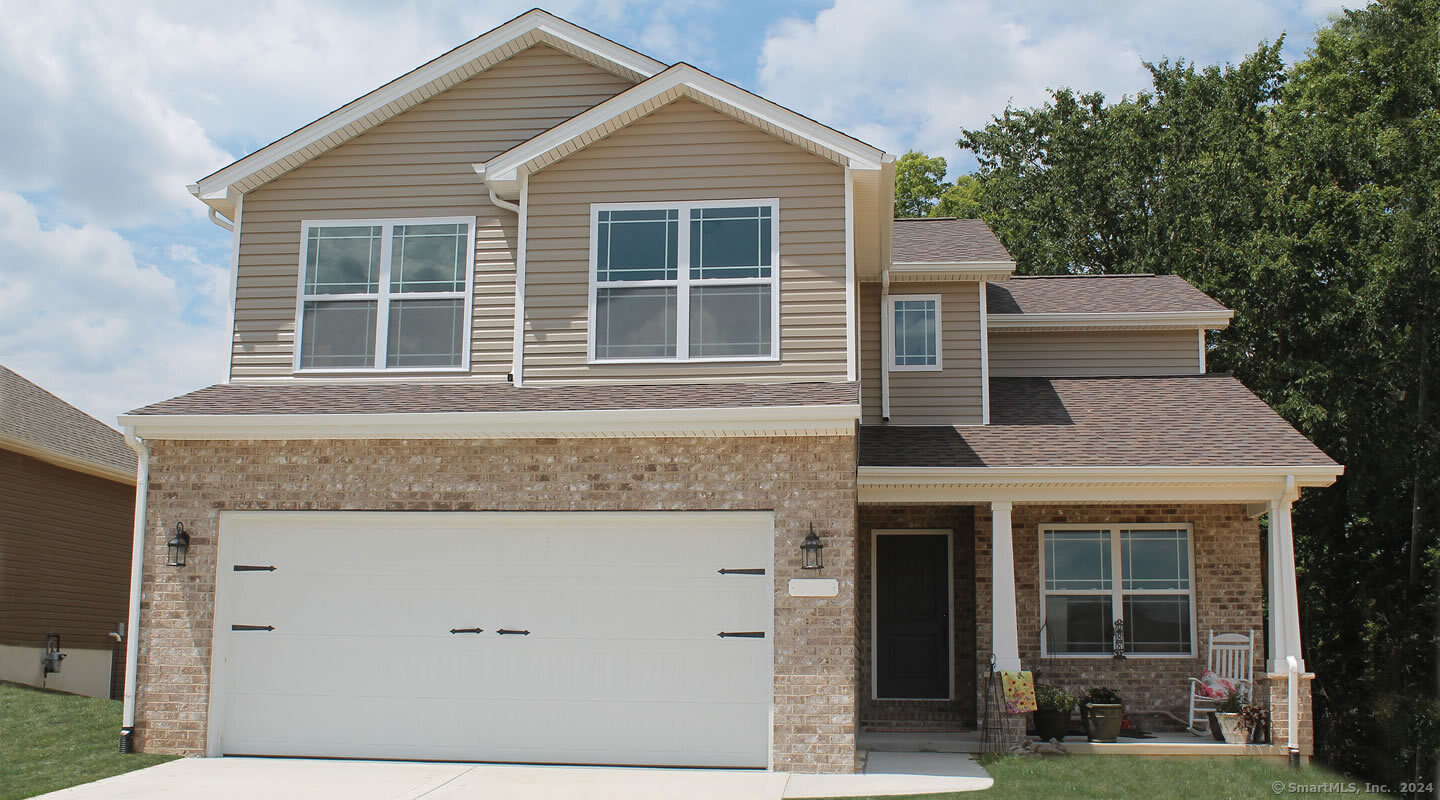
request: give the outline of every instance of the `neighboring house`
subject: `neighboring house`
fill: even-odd
[[[136,456],[121,434],[7,368],[0,365],[0,679],[98,697],[119,699],[124,668],[122,640],[127,616],[135,506]],[[46,652],[59,650],[58,672],[45,671]]]
[[[212,174],[190,188],[223,226],[234,221],[234,321],[230,381],[123,415],[122,424],[144,442],[145,558],[137,670],[125,725],[146,752],[748,767],[814,772],[852,772],[862,729],[975,727],[991,669],[1033,668],[1068,686],[1116,685],[1132,712],[1184,712],[1188,677],[1201,673],[1208,632],[1258,631],[1257,675],[1300,655],[1289,511],[1301,488],[1330,485],[1342,470],[1232,377],[1205,372],[1206,331],[1226,327],[1232,314],[1176,276],[1013,278],[1014,262],[983,222],[892,219],[894,157],[683,63],[668,66],[540,11],[531,11]],[[192,533],[186,566],[167,567],[166,544],[177,522]],[[1259,691],[1285,717],[1285,682],[1267,679]],[[1113,659],[1112,622],[1123,619],[1124,660]],[[812,531],[824,565],[805,569]]]

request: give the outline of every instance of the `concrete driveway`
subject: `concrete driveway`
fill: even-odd
[[[983,769],[966,755],[930,753],[871,753],[866,775],[799,775],[759,771],[570,767],[366,761],[245,758],[183,759],[42,796],[50,800],[152,800],[159,797],[235,800],[342,797],[348,800],[474,800],[478,798],[624,800],[780,800],[788,798],[891,795],[971,791],[988,788],[993,782]]]

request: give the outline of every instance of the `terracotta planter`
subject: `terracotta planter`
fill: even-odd
[[[1248,736],[1239,713],[1223,713],[1217,712],[1212,715],[1217,724],[1221,739],[1227,744],[1247,744]]]
[[[1089,740],[1096,742],[1114,742],[1118,736],[1124,719],[1124,709],[1122,704],[1089,704],[1087,708],[1088,714],[1088,724],[1087,731]]]
[[[1061,711],[1050,709],[1043,709],[1032,712],[1034,725],[1037,735],[1044,741],[1063,740],[1068,730],[1071,716],[1070,711]]]

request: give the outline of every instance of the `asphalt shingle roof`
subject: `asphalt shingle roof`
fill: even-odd
[[[515,387],[509,384],[485,383],[408,383],[362,384],[330,383],[267,385],[219,384],[132,411],[136,415],[345,414],[395,413],[492,412],[633,409],[710,408],[858,404],[858,382],[839,383],[626,385],[602,384]]]
[[[861,426],[859,464],[866,466],[973,467],[1198,466],[1331,466],[1333,461],[1232,376],[1213,374],[1176,377],[1077,378],[997,378],[991,380],[991,424],[986,426]]]
[[[71,405],[10,369],[0,365],[0,449],[8,441],[41,451],[110,470],[116,470],[134,474],[137,467],[136,455],[119,432]]]
[[[1099,313],[1201,311],[1224,311],[1224,307],[1179,276],[1170,275],[1129,274],[1125,275],[1052,276],[1017,276],[1003,282],[990,282],[987,287],[987,312],[992,315],[1058,313]]]
[[[893,224],[891,260],[896,263],[919,263],[1014,262],[1012,258],[985,222],[976,219],[932,218],[896,219]]]

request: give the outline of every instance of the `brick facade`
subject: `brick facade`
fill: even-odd
[[[775,702],[773,759],[775,770],[843,773],[855,770],[857,707],[855,438],[849,436],[823,437],[453,440],[241,442],[231,441],[153,441],[138,666],[137,746],[145,752],[196,755],[205,751],[218,515],[223,510],[445,510],[449,511],[772,510],[775,515]],[[826,541],[824,576],[839,579],[840,594],[833,598],[791,598],[786,592],[788,578],[802,576],[798,549],[812,522]],[[188,567],[164,568],[166,532],[179,520],[192,534]]]
[[[972,729],[976,725],[975,688],[975,613],[973,533],[974,527],[973,508],[968,506],[906,506],[864,505],[860,508],[857,572],[857,610],[860,663],[860,724],[876,728],[919,728]],[[953,591],[952,632],[955,648],[955,696],[953,701],[885,701],[872,699],[872,532],[878,529],[949,529],[953,535]]]
[[[1199,675],[1206,665],[1208,632],[1255,632],[1254,676],[1258,679],[1263,673],[1264,644],[1262,538],[1258,522],[1246,517],[1243,506],[1198,504],[1095,505],[1016,504],[1012,513],[1020,655],[1024,668],[1038,671],[1040,680],[1080,691],[1097,685],[1118,689],[1129,712],[1171,712],[1183,717],[1187,709],[1188,678]],[[1127,523],[1190,523],[1193,527],[1197,655],[1192,658],[1041,658],[1039,526],[1050,523]],[[976,512],[976,572],[978,672],[987,670],[991,638],[991,514],[984,505]],[[1174,727],[1178,724],[1157,714],[1142,720],[1161,727]]]

